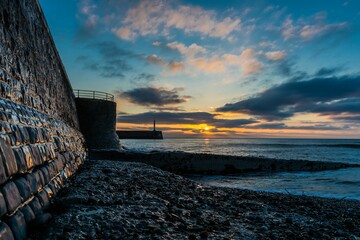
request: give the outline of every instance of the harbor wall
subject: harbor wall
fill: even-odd
[[[79,125],[76,111],[75,100],[69,80],[54,43],[40,6],[37,0],[1,0],[0,5],[0,239],[25,239],[29,224],[36,225],[46,222],[50,216],[45,212],[50,203],[51,199],[63,185],[65,180],[73,174],[86,157],[86,150],[84,146],[84,139],[79,130]]]

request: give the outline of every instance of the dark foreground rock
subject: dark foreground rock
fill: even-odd
[[[34,239],[333,239],[337,237],[341,239],[357,239],[360,235],[360,202],[356,201],[340,200],[257,192],[242,190],[210,187],[202,185],[190,180],[141,163],[135,163],[105,160],[91,161],[86,162],[78,173],[58,195],[50,211],[53,217],[52,221],[45,227],[34,229],[30,237]]]

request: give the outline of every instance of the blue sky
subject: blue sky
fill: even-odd
[[[39,0],[44,12],[56,44],[74,88],[113,92],[117,97],[119,117],[117,128],[122,129],[148,129],[151,125],[151,119],[156,118],[161,128],[171,137],[310,137],[333,138],[358,138],[360,131],[359,121],[360,117],[360,78],[358,66],[360,49],[359,41],[360,1],[312,1],[307,4],[302,1],[166,1],[84,0],[80,1],[66,0],[60,2]]]

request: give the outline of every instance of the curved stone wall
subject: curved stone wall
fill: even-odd
[[[80,98],[76,98],[76,103],[78,115],[80,126],[81,131],[84,135],[88,149],[94,151],[98,150],[107,151],[120,151],[120,144],[119,139],[116,133],[116,103],[111,101],[95,99]]]
[[[0,239],[26,239],[27,225],[43,223],[49,217],[44,211],[49,205],[51,199],[63,185],[64,181],[74,173],[86,157],[83,137],[79,130],[74,97],[71,86],[51,36],[42,12],[36,0],[0,0],[0,7]]]

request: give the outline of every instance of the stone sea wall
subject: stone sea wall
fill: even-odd
[[[74,173],[86,157],[83,137],[79,130],[74,97],[71,86],[51,36],[42,12],[36,0],[0,0],[0,7],[0,239],[26,239],[27,227],[33,224],[41,224],[49,217],[44,211],[49,205],[50,200],[63,185],[64,181]]]

